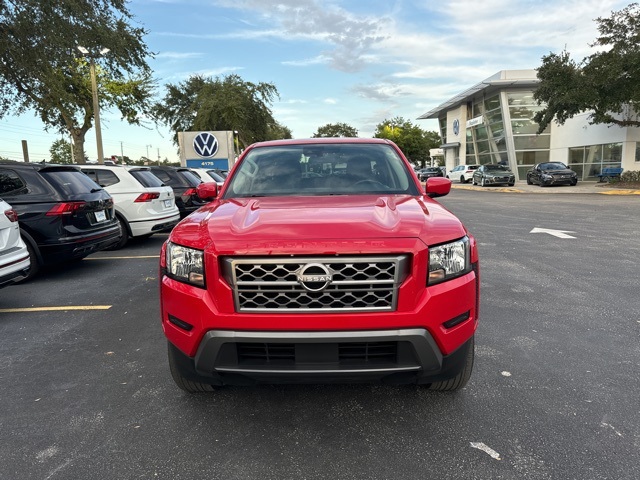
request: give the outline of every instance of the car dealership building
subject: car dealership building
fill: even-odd
[[[577,172],[580,180],[595,180],[604,167],[621,167],[625,170],[640,170],[640,128],[603,125],[590,125],[588,121],[589,112],[577,115],[560,126],[553,121],[541,134],[537,134],[538,124],[532,119],[541,108],[533,97],[533,93],[539,81],[535,70],[503,70],[477,84],[437,107],[422,115],[418,119],[438,119],[446,168],[449,170],[460,164],[501,164],[510,166],[520,181],[526,179],[526,173],[534,164],[550,161],[561,161]]]

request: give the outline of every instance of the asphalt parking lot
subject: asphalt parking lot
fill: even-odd
[[[114,252],[101,252],[61,269],[47,271],[33,281],[0,290],[0,406],[0,479],[327,479],[640,479],[640,279],[638,272],[640,221],[638,195],[601,195],[573,190],[579,187],[530,187],[548,195],[457,185],[441,202],[461,218],[480,243],[482,286],[481,321],[476,340],[476,364],[469,386],[455,394],[442,394],[411,386],[357,385],[227,387],[212,394],[187,395],[173,384],[168,371],[165,340],[160,328],[158,298],[158,252],[165,237],[159,235]]]

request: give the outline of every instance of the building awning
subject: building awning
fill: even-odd
[[[443,144],[439,147],[442,148],[444,150],[446,149],[459,148],[461,144],[459,143],[461,142],[454,142],[450,143]]]
[[[536,70],[503,70],[484,80],[452,98],[446,102],[418,117],[417,120],[430,119],[438,119],[441,113],[451,109],[473,99],[478,93],[487,90],[492,90],[510,87],[520,87],[535,88],[539,83]]]

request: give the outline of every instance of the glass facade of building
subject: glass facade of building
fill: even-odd
[[[531,169],[535,164],[549,161],[550,155],[550,130],[548,126],[539,136],[537,132],[539,126],[533,119],[536,113],[542,109],[533,97],[533,91],[528,91],[506,92],[510,125],[512,134],[515,157],[515,166],[519,179],[525,179],[527,171]]]
[[[466,128],[466,145],[463,159],[468,164],[498,164],[507,165],[516,170],[518,179],[526,179],[526,174],[535,164],[550,161],[550,127],[538,134],[538,124],[532,119],[543,107],[538,105],[533,97],[533,91],[506,91],[495,93],[487,98],[477,99],[467,104],[467,120],[474,120],[473,125]],[[582,180],[595,180],[604,167],[621,167],[622,143],[611,144],[591,145],[569,148],[566,161]],[[446,138],[446,118],[440,118],[440,127],[442,138]],[[636,161],[640,161],[640,146],[636,151]],[[509,162],[509,151],[513,152],[514,158]]]
[[[595,180],[604,167],[620,167],[622,160],[622,143],[611,143],[609,144],[591,145],[580,147],[575,147],[569,148],[569,154],[568,163],[571,169],[577,172],[579,177],[584,180]]]
[[[466,164],[508,164],[505,130],[499,93],[484,99],[477,100],[467,106],[467,120],[482,118],[481,122],[466,129],[466,149],[465,156]]]
[[[526,172],[535,164],[549,160],[550,135],[548,129],[539,135],[537,134],[538,124],[533,121],[533,116],[542,108],[536,104],[532,91],[519,91],[515,92],[498,92],[486,98],[476,100],[468,105],[467,120],[482,118],[481,123],[468,127],[466,131],[466,164],[502,164],[517,169],[519,178],[526,178]],[[515,158],[509,163],[509,150],[514,152]],[[511,145],[507,142],[511,138]]]
[[[536,164],[551,161],[562,161],[577,173],[580,180],[595,180],[605,167],[623,167],[627,170],[637,170],[640,163],[640,129],[628,127],[623,130],[612,130],[611,135],[600,125],[580,124],[588,120],[588,111],[564,125],[551,124],[538,134],[539,125],[533,119],[544,107],[533,98],[538,83],[535,70],[505,70],[497,73],[423,115],[419,119],[438,119],[448,170],[460,164],[497,164],[509,166],[516,175],[517,180],[525,181],[527,172]]]

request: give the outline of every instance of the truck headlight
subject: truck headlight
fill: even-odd
[[[188,283],[203,288],[205,287],[204,260],[204,251],[189,248],[169,242],[166,249],[166,274],[171,278],[181,282]]]
[[[432,285],[464,275],[471,271],[470,250],[470,243],[467,236],[461,239],[450,243],[429,247],[429,271],[427,284]]]

